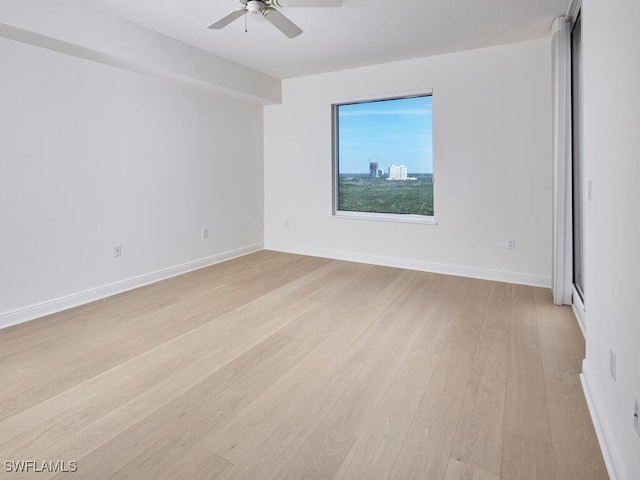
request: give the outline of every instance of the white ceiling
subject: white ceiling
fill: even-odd
[[[305,31],[300,37],[289,39],[258,15],[248,15],[248,33],[244,33],[244,19],[240,18],[222,30],[206,30],[207,26],[237,8],[239,4],[232,0],[87,0],[102,10],[277,78],[288,78],[373,64],[548,37],[553,18],[565,13],[569,0],[344,0],[344,6],[337,8],[284,8],[280,11]]]

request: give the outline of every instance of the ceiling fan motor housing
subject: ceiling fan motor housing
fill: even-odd
[[[251,13],[258,14],[262,14],[265,10],[265,4],[263,1],[259,0],[251,0],[247,2],[246,7],[248,12]]]

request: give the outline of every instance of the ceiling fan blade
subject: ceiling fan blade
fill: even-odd
[[[272,4],[273,4],[279,7],[287,7],[285,8],[294,7],[339,7],[343,5],[343,0],[272,0]]]
[[[234,11],[212,24],[207,27],[209,29],[221,29],[229,24],[246,13],[246,9],[242,8]]]
[[[302,29],[301,29],[290,20],[277,10],[273,8],[268,8],[262,15],[273,25],[289,38],[293,38],[303,33]]]

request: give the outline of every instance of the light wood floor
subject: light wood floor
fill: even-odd
[[[460,480],[583,480],[608,478],[578,379],[585,346],[570,309],[552,306],[549,290],[269,252],[261,252],[45,318],[0,331],[0,460],[77,461],[78,473],[0,473],[0,478],[110,479],[335,480]]]

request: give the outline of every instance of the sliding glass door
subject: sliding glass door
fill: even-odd
[[[571,36],[572,76],[572,194],[573,216],[573,283],[582,303],[584,304],[583,244],[583,209],[584,205],[583,186],[583,156],[582,139],[583,135],[582,126],[582,66],[581,17],[579,14],[573,25]]]

